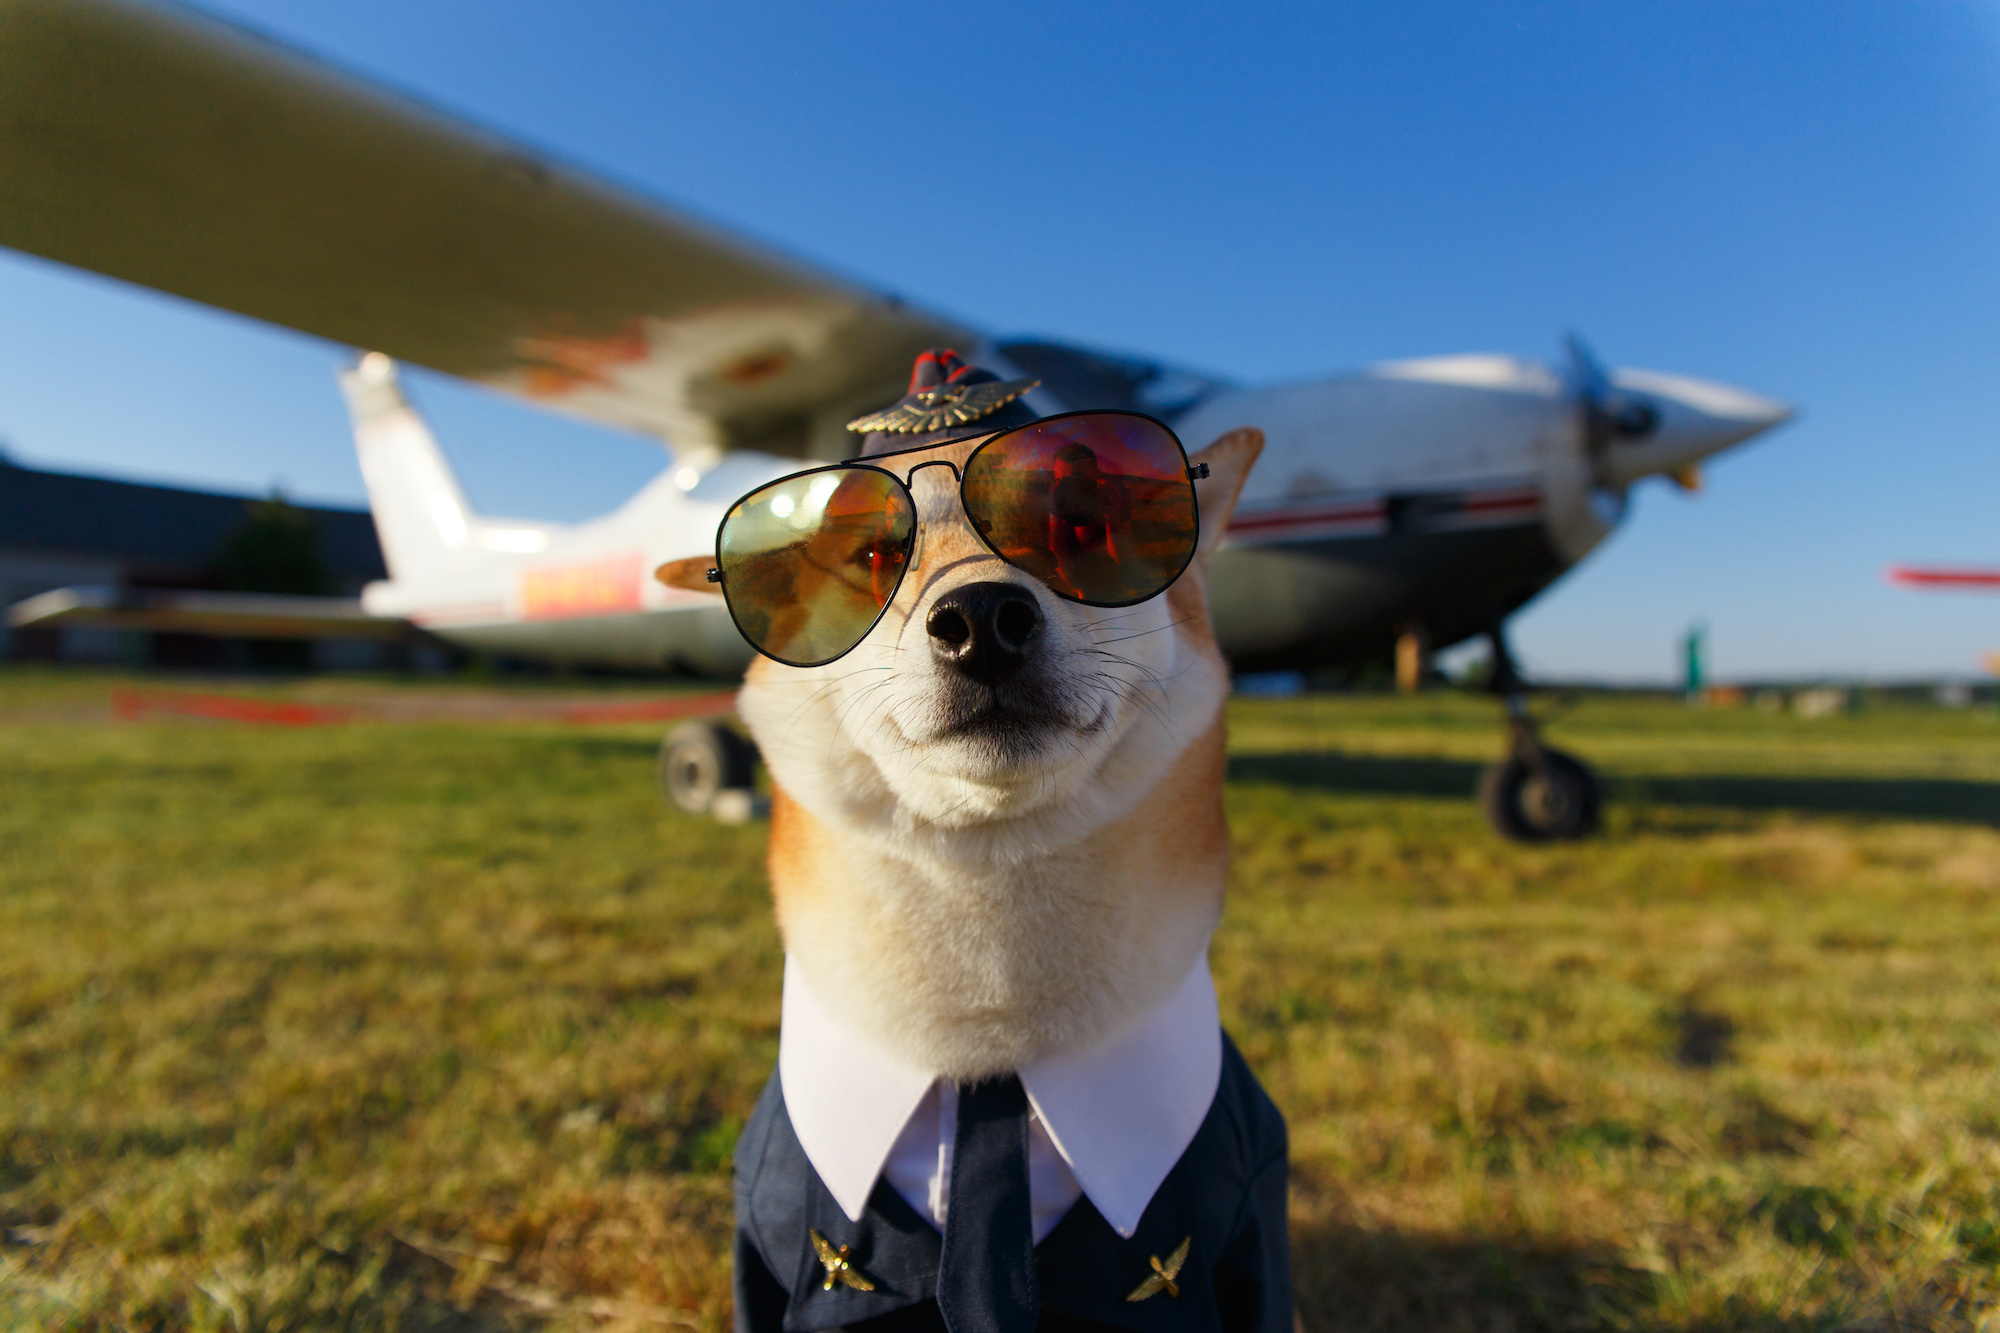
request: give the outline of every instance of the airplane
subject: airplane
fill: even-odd
[[[949,346],[1003,377],[1039,380],[1026,401],[1040,412],[1125,407],[1162,418],[1193,448],[1244,424],[1263,428],[1268,442],[1213,567],[1211,599],[1223,648],[1238,671],[1348,668],[1393,657],[1411,684],[1433,651],[1478,635],[1492,644],[1494,691],[1505,699],[1509,747],[1481,788],[1486,814],[1503,835],[1528,840],[1582,836],[1597,823],[1597,785],[1585,763],[1541,743],[1505,633],[1506,620],[1602,542],[1623,519],[1631,487],[1654,476],[1694,489],[1702,460],[1788,420],[1789,406],[1733,386],[1662,372],[1604,367],[1576,337],[1559,365],[1489,354],[1409,359],[1297,383],[1247,385],[1154,360],[979,330],[756,245],[194,10],[126,0],[0,0],[0,244],[366,350],[340,378],[390,578],[365,590],[361,608],[479,652],[576,664],[738,674],[751,654],[716,601],[648,578],[658,564],[708,551],[728,503],[767,479],[856,450],[846,421],[899,396],[916,353]],[[613,513],[576,525],[477,514],[396,375],[399,360],[461,377],[542,406],[659,438],[668,456],[661,474]],[[175,610],[71,591],[14,614],[135,624]],[[741,756],[716,737],[700,763],[740,774]],[[299,622],[304,607],[261,608],[250,598],[242,613]],[[352,631],[353,604],[327,607],[329,633]],[[209,594],[206,624],[229,610]]]

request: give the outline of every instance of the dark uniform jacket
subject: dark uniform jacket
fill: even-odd
[[[1294,1333],[1286,1217],[1287,1145],[1284,1121],[1225,1034],[1219,1087],[1202,1126],[1147,1206],[1130,1241],[1119,1236],[1083,1196],[1034,1249],[1042,1329],[1051,1331]],[[878,1333],[942,1333],[945,1327],[934,1296],[943,1237],[890,1186],[878,1179],[860,1221],[849,1221],[810,1164],[793,1130],[775,1071],[736,1148],[735,1325],[738,1333],[771,1333],[848,1328]],[[808,1234],[815,1229],[834,1247],[848,1246],[851,1263],[875,1286],[872,1292],[824,1284],[827,1275]],[[1162,1290],[1139,1302],[1126,1299],[1154,1271],[1148,1259],[1168,1260],[1185,1238],[1189,1252],[1175,1279],[1178,1297]],[[952,1207],[975,1205],[953,1197]]]

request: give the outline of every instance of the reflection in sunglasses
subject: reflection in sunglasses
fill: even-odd
[[[914,528],[914,516],[903,489],[888,475],[864,469],[838,469],[780,481],[744,499],[725,520],[720,542],[726,597],[740,630],[761,652],[795,664],[813,664],[845,653],[874,624],[900,582]]]
[[[1129,604],[1157,594],[1173,581],[1191,556],[1196,528],[1195,502],[1183,452],[1169,430],[1146,418],[1107,413],[1075,416],[1029,426],[987,444],[968,463],[964,489],[967,514],[984,539],[1002,558],[1037,577],[1059,595],[1097,605]]]

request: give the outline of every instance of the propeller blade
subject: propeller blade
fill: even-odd
[[[1571,332],[1565,336],[1565,348],[1571,365],[1571,378],[1581,414],[1586,454],[1599,468],[1601,478],[1609,485],[1609,478],[1602,478],[1605,453],[1615,441],[1642,439],[1656,431],[1661,417],[1657,408],[1645,398],[1616,387],[1603,364],[1579,333]]]
[[[1572,331],[1565,335],[1565,346],[1571,365],[1573,381],[1579,394],[1598,401],[1610,391],[1609,378],[1601,363],[1581,335]]]

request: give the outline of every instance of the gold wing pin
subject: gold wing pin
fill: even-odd
[[[1178,1299],[1179,1291],[1176,1279],[1187,1258],[1191,1244],[1190,1235],[1173,1251],[1164,1263],[1156,1256],[1149,1256],[1149,1261],[1154,1271],[1125,1298],[1129,1303],[1145,1300],[1163,1291],[1171,1298]]]
[[[866,415],[849,422],[846,429],[859,433],[922,433],[977,421],[1039,386],[1040,380],[1025,379],[962,385],[944,385],[914,393],[888,409]]]
[[[849,1257],[851,1247],[843,1245],[836,1249],[817,1229],[809,1229],[809,1235],[818,1259],[827,1271],[821,1290],[832,1290],[837,1283],[856,1290],[873,1291],[875,1285],[853,1266]]]

